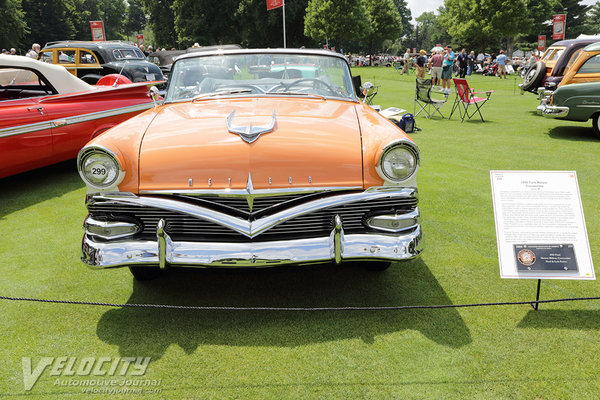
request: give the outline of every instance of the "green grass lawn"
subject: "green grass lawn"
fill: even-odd
[[[159,392],[144,397],[178,399],[239,398],[278,398],[566,399],[592,399],[600,393],[600,301],[542,304],[537,312],[527,305],[460,309],[329,312],[214,312],[59,305],[0,300],[0,400],[24,398],[87,398],[81,387],[56,385],[67,376],[53,376],[47,368],[31,391],[24,391],[22,357],[31,357],[34,368],[41,357],[152,357],[144,379],[160,379]],[[499,276],[489,170],[577,170],[593,259],[600,263],[600,216],[598,174],[600,170],[600,141],[594,138],[591,124],[550,120],[534,114],[537,100],[532,94],[520,95],[515,80],[476,76],[468,79],[474,88],[496,90],[483,112],[488,122],[416,118],[421,131],[411,135],[421,148],[422,162],[419,177],[420,205],[426,250],[418,260],[394,265],[384,273],[370,273],[355,266],[213,271],[175,271],[158,280],[146,283],[135,282],[127,269],[92,271],[79,262],[85,190],[72,161],[0,181],[0,296],[32,297],[120,303],[147,303],[222,306],[330,306],[448,304],[528,300],[535,299],[535,280],[501,280]],[[382,88],[374,103],[413,110],[414,76],[401,76],[392,68],[364,68],[353,71]],[[600,295],[598,282],[542,281],[542,299]],[[95,398],[137,398],[142,396],[95,394]],[[448,102],[442,110],[448,116],[452,102]]]

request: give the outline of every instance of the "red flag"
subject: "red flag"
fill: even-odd
[[[566,15],[562,14],[558,15],[554,15],[553,18],[553,40],[564,40],[565,36],[566,24]]]
[[[544,51],[545,49],[546,36],[544,35],[539,35],[538,38],[538,48],[537,46],[538,51]]]
[[[285,0],[266,0],[267,10],[268,11],[273,9],[278,8],[283,6],[283,1]]]
[[[95,41],[105,41],[106,37],[104,32],[103,21],[90,21],[91,30],[92,36],[92,40]]]

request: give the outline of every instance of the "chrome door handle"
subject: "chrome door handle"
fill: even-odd
[[[40,112],[41,116],[42,115],[44,114],[43,109],[43,107],[41,106],[37,106],[33,107],[28,107],[27,110],[30,111],[36,110]]]

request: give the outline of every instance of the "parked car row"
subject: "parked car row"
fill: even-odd
[[[549,85],[539,91],[541,103],[536,109],[545,117],[576,121],[586,121],[591,119],[595,134],[600,138],[599,120],[600,116],[600,41],[576,50],[572,55],[564,70],[564,75],[559,79],[547,81]]]

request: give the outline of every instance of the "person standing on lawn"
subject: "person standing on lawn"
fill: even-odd
[[[419,78],[424,79],[425,77],[425,66],[427,62],[427,58],[425,50],[421,49],[416,61],[417,67],[416,77]]]
[[[465,48],[461,49],[461,53],[457,56],[457,60],[459,64],[459,76],[461,79],[466,77],[467,72],[467,68],[469,59]]]
[[[404,64],[403,69],[403,73],[409,74],[410,54],[410,49],[407,48],[405,53],[403,57]]]
[[[470,76],[474,70],[476,57],[474,51],[473,52],[472,50],[468,56],[468,58],[467,75]]]
[[[501,80],[502,79],[502,75],[504,75],[504,79],[507,79],[506,74],[506,55],[505,55],[503,50],[500,50],[499,54],[496,60],[498,64],[498,76]]]
[[[455,59],[455,54],[452,50],[451,46],[447,46],[446,50],[445,50],[443,58],[442,73],[442,86],[446,95],[451,93],[450,85],[450,81],[452,76],[452,71]]]
[[[432,85],[438,86],[438,89],[440,89],[439,86],[441,83],[441,75],[442,71],[443,57],[439,51],[435,51],[431,58],[429,63],[431,71],[432,79]]]

